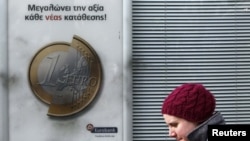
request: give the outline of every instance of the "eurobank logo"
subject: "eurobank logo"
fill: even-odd
[[[118,133],[118,128],[116,127],[96,127],[92,124],[88,124],[86,128],[88,128],[86,129],[92,133]]]

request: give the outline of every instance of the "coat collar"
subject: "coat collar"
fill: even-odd
[[[189,141],[206,141],[207,139],[207,135],[208,125],[225,124],[224,118],[223,117],[220,112],[215,112],[211,117],[202,123],[198,126],[190,133],[189,133],[188,137]]]

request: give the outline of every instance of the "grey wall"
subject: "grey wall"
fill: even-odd
[[[8,139],[8,97],[8,91],[7,82],[6,80],[8,76],[7,75],[8,66],[7,61],[7,19],[7,6],[6,8],[7,2],[8,1],[2,0],[0,2],[0,16],[1,20],[0,25],[0,37],[1,35],[0,42],[0,64],[1,62],[0,69],[0,128],[0,140],[3,141],[7,141]]]

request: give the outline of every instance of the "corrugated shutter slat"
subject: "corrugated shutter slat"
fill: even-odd
[[[161,105],[166,95],[176,86],[186,82],[201,82],[214,93],[217,100],[217,105],[216,110],[221,111],[228,123],[236,124],[249,124],[250,122],[250,25],[250,1],[226,0],[147,0],[132,0],[132,45],[133,97],[133,140],[138,141],[155,140],[153,141],[173,140],[168,137],[167,128],[161,115]]]

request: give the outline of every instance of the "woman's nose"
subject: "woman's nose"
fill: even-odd
[[[173,129],[169,129],[169,136],[171,137],[175,137],[176,135]]]

